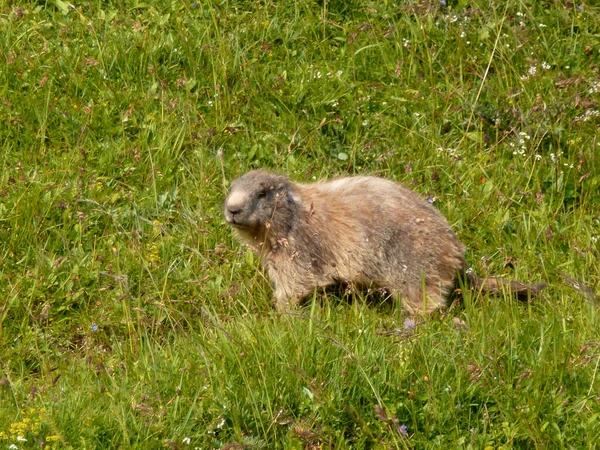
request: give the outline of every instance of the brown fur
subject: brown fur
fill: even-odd
[[[257,169],[234,181],[224,207],[225,219],[235,229],[242,240],[257,249],[275,290],[275,305],[279,311],[287,310],[301,298],[313,293],[315,289],[343,282],[365,288],[384,288],[403,298],[403,306],[409,313],[430,312],[447,306],[459,275],[465,272],[465,247],[458,239],[443,216],[431,205],[411,190],[395,182],[375,177],[361,176],[311,184],[294,183],[284,176]],[[535,294],[537,288],[496,279],[482,281],[471,274],[469,278],[476,289],[507,290]]]

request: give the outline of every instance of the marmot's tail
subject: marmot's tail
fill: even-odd
[[[494,295],[498,295],[504,293],[508,293],[516,296],[519,300],[526,301],[537,296],[541,290],[547,286],[547,283],[528,284],[518,281],[512,281],[494,277],[490,278],[481,278],[472,270],[465,273],[466,280],[471,289],[483,293],[488,293]]]

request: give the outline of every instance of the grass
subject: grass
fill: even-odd
[[[512,0],[492,5],[481,0],[436,2],[209,2],[55,2],[0,2],[0,388],[0,445],[4,448],[309,448],[595,448],[600,438],[600,315],[597,296],[600,225],[600,69],[598,65],[600,9],[587,2]],[[234,240],[220,212],[229,181],[255,166],[279,170],[300,181],[368,172],[400,181],[434,200],[468,248],[468,261],[479,273],[550,284],[540,299],[531,305],[466,293],[463,304],[414,326],[392,305],[370,305],[362,299],[316,298],[290,315],[277,316],[271,309],[271,290],[254,256]]]

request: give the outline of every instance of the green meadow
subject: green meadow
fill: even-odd
[[[240,1],[19,0],[0,3],[0,449],[485,449],[595,449],[600,441],[600,8],[593,1],[533,0],[358,1],[354,0]],[[399,305],[336,294],[316,295],[291,313],[279,315],[272,310],[272,290],[256,256],[237,241],[223,219],[222,206],[231,180],[258,166],[281,172],[299,182],[368,173],[402,182],[438,206],[468,249],[467,260],[479,275],[549,284],[540,297],[529,303],[467,291],[448,311],[410,322]]]

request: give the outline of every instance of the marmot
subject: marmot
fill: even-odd
[[[278,311],[285,311],[316,289],[340,283],[348,283],[359,288],[385,289],[392,295],[401,296],[403,308],[411,314],[433,311],[448,306],[459,277],[465,274],[474,287],[487,291],[511,290],[516,293],[534,296],[543,285],[528,285],[496,279],[480,280],[466,271],[465,248],[439,211],[413,191],[396,182],[371,176],[358,176],[306,184],[294,183],[285,176],[260,169],[250,172],[233,182],[224,206],[224,213],[227,223],[234,228],[241,239],[257,250],[274,288],[275,305]]]

